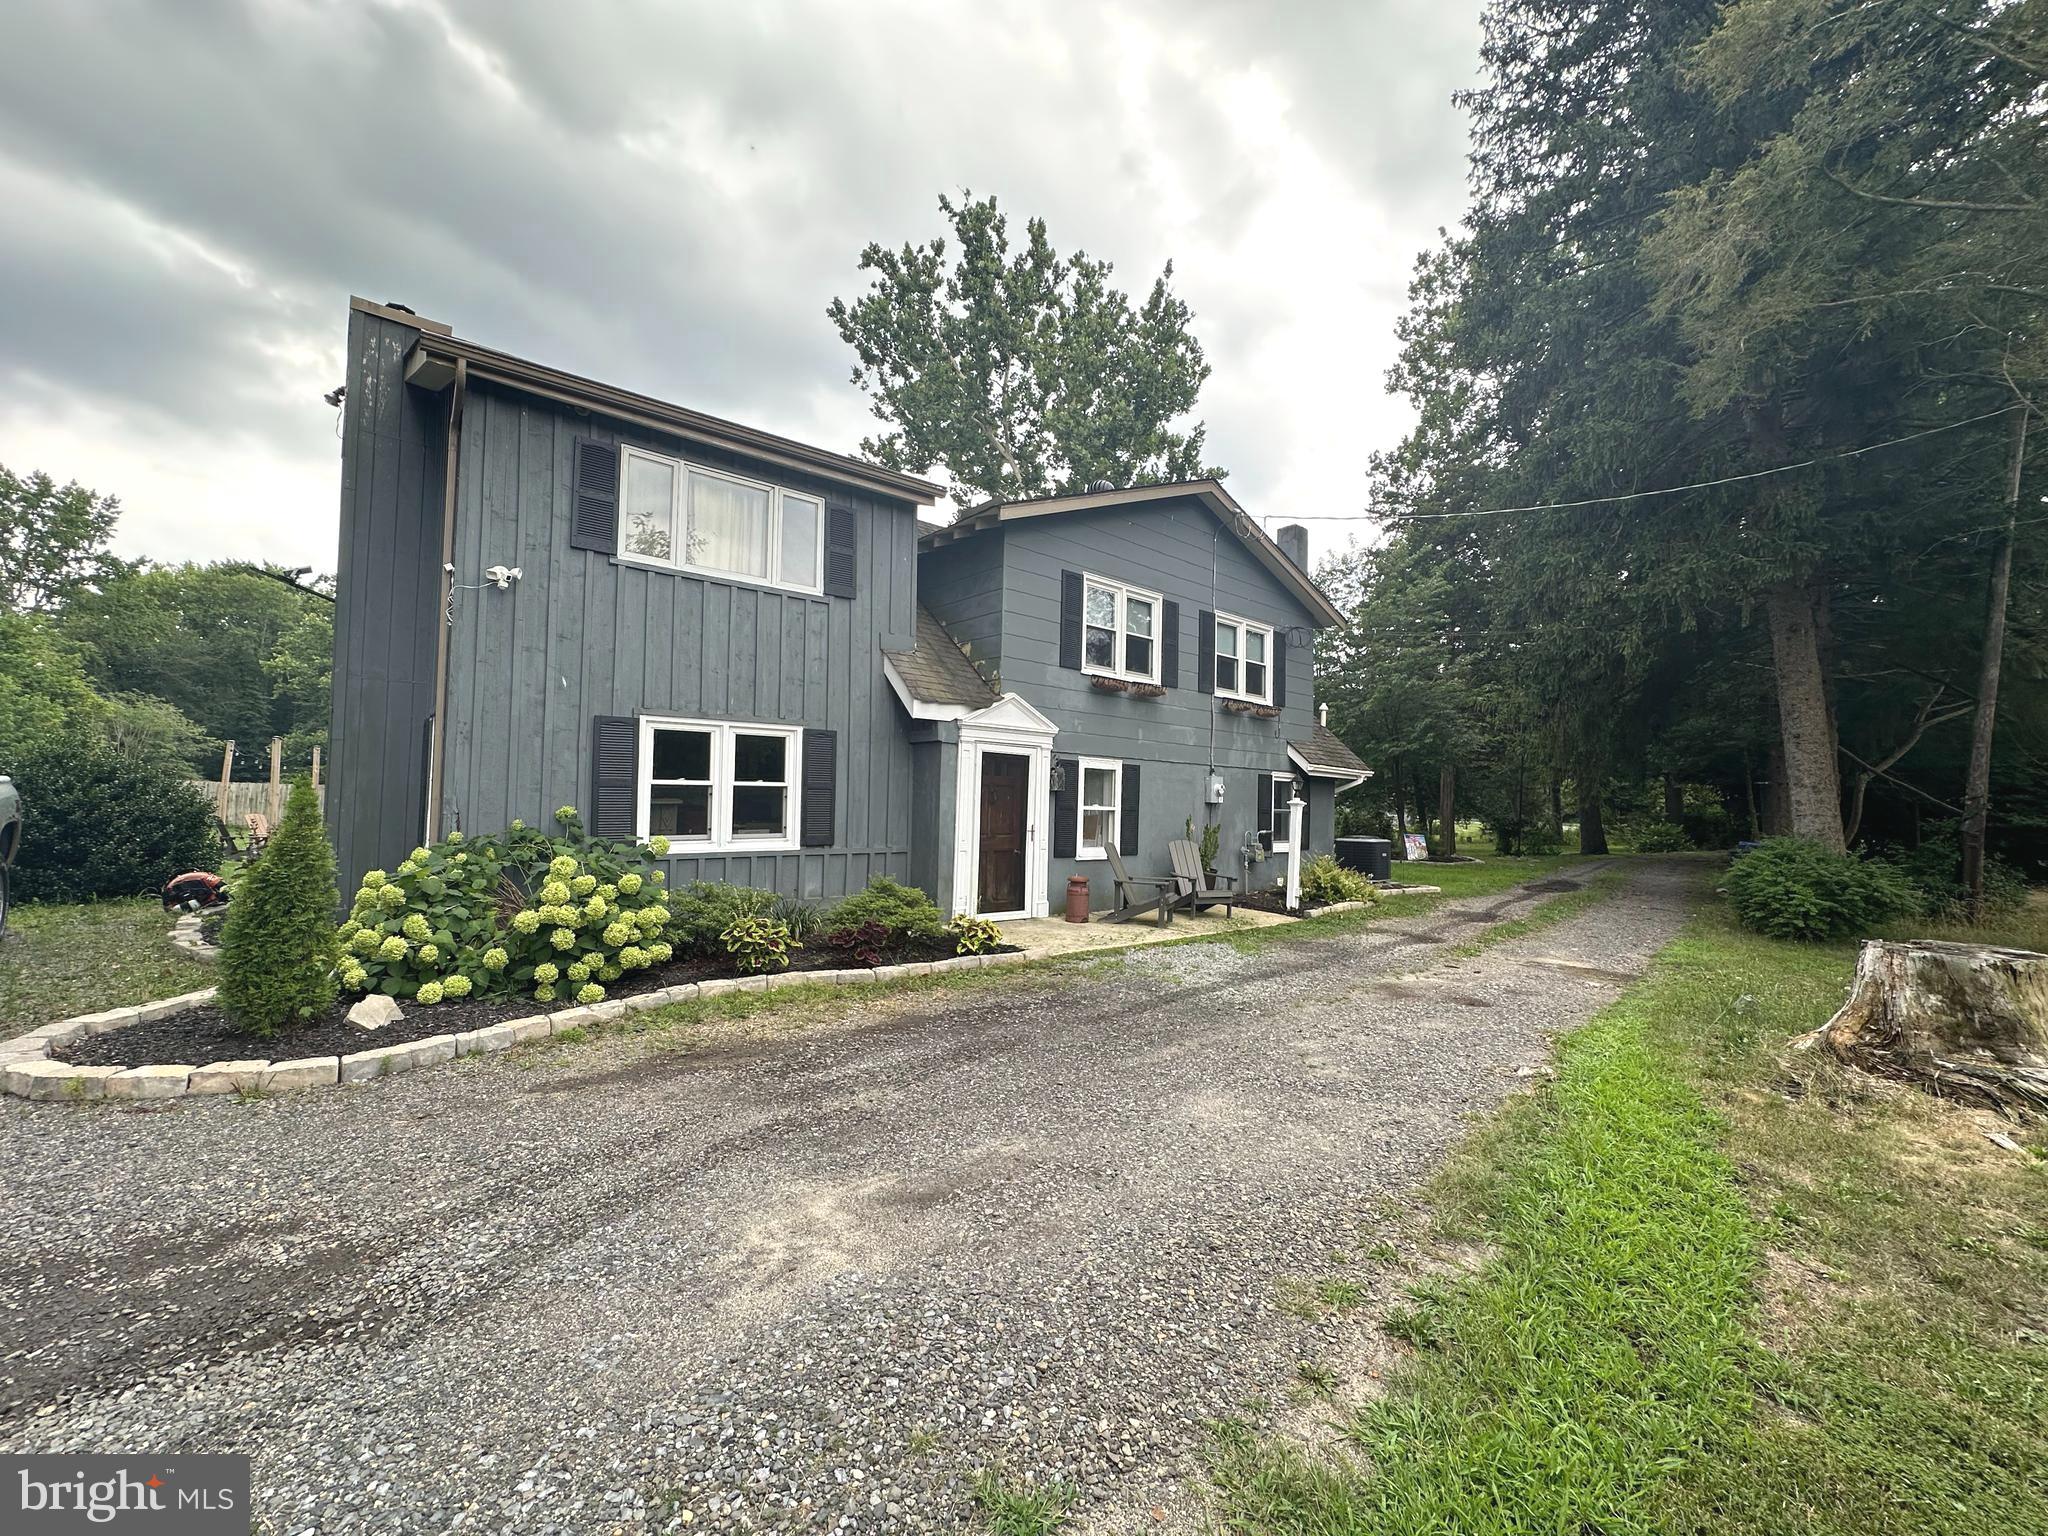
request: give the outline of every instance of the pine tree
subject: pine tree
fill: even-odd
[[[218,999],[222,1010],[245,1030],[265,1038],[332,1005],[336,995],[335,970],[339,957],[335,920],[337,896],[333,855],[323,830],[318,801],[307,778],[295,779],[281,823],[232,900],[222,934]]]

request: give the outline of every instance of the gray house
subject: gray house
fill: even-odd
[[[1106,848],[1114,844],[1134,873],[1163,871],[1168,840],[1217,824],[1220,870],[1245,878],[1240,848],[1285,854],[1288,802],[1302,798],[1307,852],[1331,848],[1335,794],[1369,772],[1321,723],[1314,699],[1312,634],[1341,617],[1306,575],[1306,529],[1292,525],[1270,540],[1217,481],[1201,481],[984,505],[920,536],[918,644],[911,656],[889,655],[886,673],[914,722],[916,799],[933,828],[913,842],[913,877],[949,908],[992,915],[1043,915],[1060,905],[1069,876],[1087,876],[1096,908],[1114,901]],[[1281,863],[1275,859],[1250,868],[1251,886],[1278,883]]]
[[[1226,870],[1240,840],[1274,837],[1273,806],[1303,788],[1311,847],[1328,847],[1334,790],[1367,770],[1316,723],[1309,636],[1338,617],[1302,572],[1305,539],[1284,553],[1212,482],[978,508],[944,529],[917,521],[941,492],[928,482],[536,364],[467,340],[400,307],[350,301],[328,818],[345,882],[451,830],[493,831],[573,805],[600,836],[669,838],[671,880],[718,879],[830,900],[883,873],[925,886],[950,911],[1044,914],[1071,872],[1087,873],[1105,904],[1104,840],[1152,870],[1187,822],[1221,821]]]

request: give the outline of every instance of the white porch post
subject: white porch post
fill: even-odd
[[[1288,819],[1288,840],[1285,889],[1285,904],[1290,911],[1300,906],[1300,881],[1302,856],[1301,821],[1304,804],[1297,791],[1291,797],[1287,807]]]

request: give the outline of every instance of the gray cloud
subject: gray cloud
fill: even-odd
[[[1249,498],[1285,499],[1364,461],[1360,445],[1326,440],[1337,408],[1387,442],[1403,421],[1378,390],[1409,259],[1461,202],[1463,127],[1447,98],[1471,73],[1476,16],[1421,4],[1249,6],[1219,0],[924,7],[500,3],[478,0],[357,6],[110,3],[16,8],[0,66],[0,283],[11,313],[0,333],[0,458],[39,463],[46,444],[77,451],[66,412],[132,423],[160,458],[185,440],[197,462],[227,441],[254,442],[312,486],[331,473],[331,424],[317,392],[337,380],[345,293],[402,300],[482,340],[705,408],[849,448],[868,423],[823,306],[858,287],[858,249],[936,233],[935,194],[967,185],[1049,219],[1055,243],[1113,259],[1126,286],[1141,291],[1170,256],[1217,373],[1204,403],[1213,447]],[[202,502],[224,545],[268,514],[226,493]],[[332,502],[294,515],[307,561],[331,563]],[[139,483],[103,484],[131,505],[203,493],[141,473]],[[99,484],[104,471],[87,461],[43,466]]]

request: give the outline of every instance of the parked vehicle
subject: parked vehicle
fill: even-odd
[[[20,842],[23,824],[19,794],[10,778],[0,774],[0,934],[5,932],[10,904],[11,867]]]

